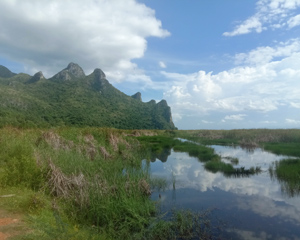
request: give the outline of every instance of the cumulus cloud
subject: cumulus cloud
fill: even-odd
[[[234,120],[237,121],[235,120],[239,121],[244,120],[244,117],[248,115],[245,114],[239,114],[235,115],[228,115],[223,119],[226,120]]]
[[[165,63],[162,61],[161,62],[160,60],[159,65],[161,68],[166,68],[167,67]]]
[[[155,11],[135,0],[88,0],[84,2],[77,0],[67,0],[63,1],[55,0],[48,1],[14,0],[2,0],[0,4],[0,49],[1,55],[17,62],[25,63],[31,72],[41,70],[49,77],[65,67],[71,61],[78,63],[88,73],[97,67],[102,68],[111,81],[122,81],[130,73],[133,77],[148,81],[147,77],[131,60],[142,57],[147,47],[147,37],[157,37],[162,38],[171,35],[168,31],[163,29],[161,23],[155,16]]]
[[[237,64],[257,65],[261,65],[262,64],[267,63],[275,59],[280,59],[291,55],[300,51],[300,42],[299,38],[297,39],[292,39],[285,42],[282,42],[277,45],[273,47],[268,46],[264,47],[259,47],[247,53],[242,53],[236,54],[235,59]]]
[[[286,119],[286,122],[290,124],[295,124],[299,125],[300,124],[300,120],[290,119]]]
[[[300,7],[300,0],[259,0],[256,4],[256,13],[252,16],[240,23],[235,27],[233,31],[228,32],[224,32],[223,35],[229,37],[234,36],[251,33],[251,32],[255,32],[259,33],[270,28],[275,29],[281,28],[286,26],[289,28],[297,27],[300,23],[300,16],[295,14],[295,10]]]
[[[300,25],[300,14],[297,15],[289,19],[287,23],[290,29],[291,28],[295,27],[299,25]]]
[[[257,32],[258,33],[262,32],[263,28],[262,29],[262,24],[258,16],[254,16],[246,20],[241,24],[235,28],[236,29],[231,32],[226,32],[222,34],[225,36],[233,36],[237,35],[246,34],[252,32],[253,30]]]
[[[218,113],[217,118],[213,121],[238,120],[249,120],[254,113],[261,117],[260,122],[265,121],[271,122],[275,119],[263,119],[268,112],[279,112],[281,108],[299,109],[300,81],[300,39],[295,39],[284,43],[279,43],[278,46],[270,47],[261,47],[246,53],[237,54],[237,59],[243,57],[241,61],[242,65],[234,67],[231,69],[214,74],[211,72],[207,73],[203,71],[189,74],[184,74],[161,72],[167,79],[171,80],[172,86],[164,92],[164,97],[168,102],[172,108],[172,112],[178,115],[184,115],[189,114],[202,119],[206,116],[213,114]],[[254,64],[254,59],[261,59],[267,55],[267,60],[261,60],[259,64]],[[208,121],[212,120],[205,118]]]
[[[203,120],[200,122],[207,124],[212,124],[214,122],[210,121]]]

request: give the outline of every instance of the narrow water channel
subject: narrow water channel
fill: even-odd
[[[222,157],[222,161],[226,162],[231,158],[238,158],[238,162],[234,167],[245,167],[245,169],[252,167],[260,167],[262,171],[255,175],[240,177],[226,177],[221,172],[213,173],[205,170],[203,163],[196,158],[190,157],[187,153],[177,152],[170,150],[154,159],[150,163],[151,174],[152,178],[161,178],[167,180],[167,186],[164,190],[160,189],[156,189],[152,195],[152,199],[158,202],[162,212],[167,212],[173,209],[189,209],[193,211],[202,211],[206,209],[212,209],[214,217],[225,223],[220,234],[220,239],[300,239],[300,195],[292,196],[283,189],[280,183],[275,179],[271,177],[268,169],[274,162],[288,157],[282,156],[278,156],[260,149],[248,151],[239,147],[215,146],[211,146]]]

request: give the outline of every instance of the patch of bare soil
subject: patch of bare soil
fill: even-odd
[[[25,223],[21,220],[21,216],[4,210],[0,209],[0,240],[7,240],[15,236],[24,234],[26,232]]]

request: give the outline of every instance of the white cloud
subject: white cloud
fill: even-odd
[[[257,32],[258,33],[262,32],[263,28],[262,29],[262,24],[257,16],[255,16],[248,19],[241,24],[235,28],[235,30],[231,32],[226,32],[222,34],[225,36],[233,36],[237,35],[246,34],[252,32],[253,30]]]
[[[270,28],[275,29],[281,28],[287,26],[290,28],[300,25],[300,16],[295,14],[295,10],[300,7],[300,0],[259,0],[256,4],[256,13],[236,26],[233,31],[229,32],[224,32],[223,35],[228,37],[251,33],[251,32],[255,32],[259,33]]]
[[[300,124],[300,120],[290,119],[286,119],[286,122],[290,124]]]
[[[253,50],[247,53],[242,53],[235,56],[243,56],[242,66],[238,66],[228,70],[214,74],[201,71],[189,74],[184,74],[161,72],[169,81],[170,86],[164,93],[164,97],[172,108],[172,113],[180,115],[192,115],[196,118],[204,118],[208,121],[214,121],[225,122],[225,120],[236,120],[253,121],[253,115],[260,119],[254,121],[263,124],[262,121],[269,121],[264,123],[273,123],[276,113],[280,118],[280,109],[288,107],[293,108],[300,108],[300,68],[300,39],[296,39],[283,43],[279,43],[278,46],[270,47],[261,47]],[[263,59],[262,56],[266,56],[268,60],[261,60],[259,64],[254,64],[254,59]],[[266,112],[272,112],[272,117],[265,118]],[[280,125],[285,123],[276,120]],[[207,117],[215,115],[215,118]],[[225,112],[227,117],[223,118]],[[246,113],[248,118],[244,118]]]
[[[300,51],[300,40],[299,38],[297,39],[292,39],[286,42],[282,42],[277,45],[278,46],[272,47],[267,46],[265,47],[259,47],[253,50],[248,53],[244,53],[236,54],[235,58],[237,64],[241,64],[241,63],[253,65],[259,65],[270,62],[276,58],[283,58],[289,56],[293,55],[292,54]]]
[[[276,124],[278,122],[274,121],[261,121],[261,123],[266,124]]]
[[[210,121],[203,120],[200,122],[207,124],[212,124],[214,122]]]
[[[235,115],[229,115],[225,116],[224,120],[232,120],[237,121],[235,120],[239,121],[244,120],[244,117],[248,115],[245,114],[239,114]]]
[[[166,68],[167,67],[165,63],[162,61],[161,62],[160,60],[159,65],[161,68]]]
[[[290,103],[292,107],[296,108],[300,108],[300,102],[295,103],[297,102],[292,102]]]
[[[89,74],[94,68],[99,67],[104,70],[110,81],[122,81],[129,73],[140,79],[148,81],[147,77],[137,67],[131,60],[142,57],[147,47],[147,37],[166,37],[171,34],[162,28],[162,24],[155,16],[155,11],[134,0],[88,0],[84,2],[77,0],[67,0],[61,1],[57,0],[47,1],[15,0],[2,0],[0,4],[0,50],[2,57],[7,57],[14,61],[24,63],[33,71],[42,70],[49,77],[65,67],[71,61],[78,63]]]
[[[290,29],[291,28],[295,27],[299,25],[300,25],[300,14],[297,15],[289,19],[287,23]]]

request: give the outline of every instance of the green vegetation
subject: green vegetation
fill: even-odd
[[[19,210],[29,215],[28,220],[35,231],[29,234],[28,239],[82,239],[83,235],[89,237],[85,239],[131,239],[132,235],[141,233],[149,224],[156,211],[155,204],[149,199],[150,189],[148,172],[142,168],[141,160],[145,154],[142,155],[142,148],[135,139],[127,137],[129,132],[110,129],[85,128],[81,129],[69,128],[62,128],[55,130],[20,130],[13,128],[2,128],[0,132],[0,163],[1,167],[0,175],[1,195],[16,194],[16,203],[6,203],[8,209]]]
[[[214,173],[219,172],[227,173],[231,173],[235,171],[232,165],[230,164],[219,161],[210,161],[206,163],[205,164],[205,168],[210,171]]]
[[[138,137],[138,140],[144,142],[156,155],[162,152],[166,149],[174,148],[174,151],[182,152],[187,152],[190,156],[195,157],[196,157],[201,161],[209,161],[215,159],[219,159],[220,157],[214,153],[214,149],[212,148],[201,145],[187,141],[182,141],[178,139],[174,139],[173,137],[166,135],[160,136],[162,135],[159,136],[148,136]]]
[[[187,152],[190,156],[195,157],[196,157],[201,161],[206,162],[204,161],[209,161],[217,159],[221,158],[220,157],[219,155],[215,154],[214,149],[209,147],[204,146],[189,142],[182,142],[179,144],[174,146],[174,151]]]
[[[187,210],[176,210],[171,213],[169,217],[170,220],[164,220],[162,219],[155,222],[151,225],[149,231],[144,234],[144,239],[216,239],[212,236],[218,235],[217,234],[220,230],[220,223],[213,224],[211,220],[212,219],[211,215],[213,210],[208,209],[202,212],[194,212]]]
[[[224,159],[229,160],[232,164],[237,165],[239,163],[239,159],[234,157],[226,156],[228,157],[224,157]]]
[[[187,152],[191,156],[196,157],[205,164],[205,168],[213,173],[220,172],[229,177],[248,177],[254,174],[258,174],[261,170],[253,167],[249,169],[232,167],[239,162],[236,158],[227,158],[231,163],[222,162],[220,156],[216,155],[212,148],[199,144],[180,140],[175,137],[184,137],[199,142],[203,142],[204,136],[220,136],[220,140],[227,136],[232,136],[228,140],[250,142],[254,141],[254,136],[262,138],[258,130],[249,131],[245,130],[219,131],[197,131],[121,130],[108,128],[78,127],[63,127],[52,129],[40,129],[36,128],[24,129],[9,127],[0,128],[0,196],[11,196],[7,198],[1,198],[0,207],[8,211],[13,211],[27,216],[23,239],[165,239],[183,238],[190,239],[196,238],[210,239],[213,228],[207,214],[193,214],[187,211],[176,211],[172,213],[167,213],[168,217],[159,216],[157,210],[157,202],[152,201],[149,197],[153,188],[161,192],[168,184],[165,179],[150,178],[147,164],[142,163],[142,159],[152,160],[154,155],[166,160],[171,148],[175,151]],[[299,194],[300,159],[289,159],[278,162],[269,172],[277,178],[290,197]],[[297,154],[296,146],[299,139],[299,130],[262,130],[264,134],[270,134],[264,140],[258,141],[260,146],[276,146],[273,151],[278,150]],[[176,179],[172,174],[173,189],[175,189]]]
[[[283,192],[292,197],[300,194],[300,159],[285,159],[278,162],[276,162],[274,167],[270,167],[269,171],[271,176],[272,177],[276,177],[276,178],[279,182],[281,184],[282,190]]]
[[[268,151],[272,152],[279,155],[284,155],[291,156],[300,157],[300,153],[299,142],[292,142],[288,143],[265,143],[264,145],[264,149]]]
[[[205,163],[205,169],[214,173],[218,172],[222,172],[226,177],[247,177],[260,173],[261,171],[260,167],[251,167],[250,169],[246,169],[243,167],[238,168],[234,168],[231,164],[222,162],[220,161],[210,161]]]
[[[157,211],[157,203],[150,200],[151,189],[163,190],[167,184],[164,179],[151,179],[147,167],[143,165],[141,159],[150,159],[149,146],[163,140],[170,140],[167,145],[180,144],[179,140],[172,141],[162,132],[142,130],[122,130],[103,128],[72,128],[66,127],[49,130],[35,129],[22,130],[17,128],[5,127],[0,130],[0,194],[11,198],[1,199],[0,206],[8,211],[14,211],[26,216],[27,225],[24,229],[22,239],[148,239],[168,239],[180,236],[189,239],[199,236],[209,236],[212,226],[208,225],[209,221],[208,216],[204,214],[194,214],[183,211],[175,211],[169,219],[161,219]],[[141,136],[140,139],[144,139],[146,135],[154,135],[159,133],[163,136],[149,137],[150,145],[139,143],[134,136]]]
[[[239,129],[235,130],[182,130],[177,132],[177,136],[197,142],[206,145],[238,145],[244,148],[251,149],[261,147],[276,154],[280,154],[299,157],[300,155],[300,151],[298,147],[300,143],[300,129]]]
[[[61,126],[92,127],[106,127],[122,129],[175,129],[171,116],[171,109],[164,100],[156,104],[154,100],[146,103],[132,97],[128,96],[112,86],[106,79],[103,72],[103,76],[99,76],[101,70],[96,70],[88,76],[72,76],[66,80],[63,74],[47,79],[43,77],[37,78],[24,74],[14,74],[0,65],[0,127],[8,126],[31,128],[35,127],[40,128],[45,128]]]

